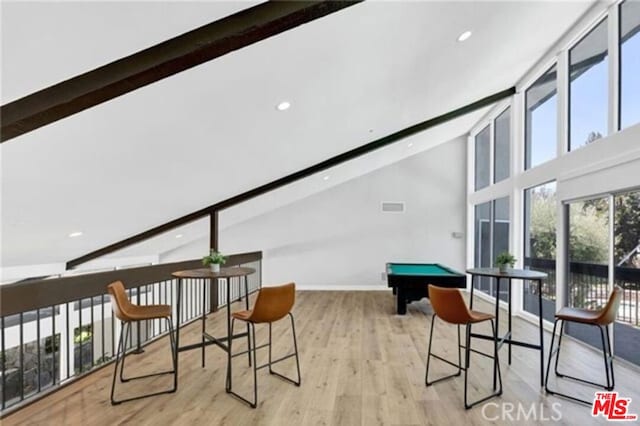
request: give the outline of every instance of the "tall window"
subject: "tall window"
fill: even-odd
[[[623,295],[614,327],[614,344],[616,355],[626,359],[636,364],[640,364],[640,190],[616,195],[614,201],[614,283],[623,288]]]
[[[569,92],[570,101],[569,132],[569,150],[576,149],[602,137],[607,134],[608,104],[608,45],[607,18],[600,23],[569,51],[569,73],[570,77]]]
[[[490,182],[490,128],[488,126],[475,136],[475,190],[478,190],[488,186]]]
[[[509,213],[509,197],[506,197],[475,206],[475,267],[490,267],[494,266],[496,257],[502,252],[509,250],[509,230],[510,226]],[[479,290],[495,297],[496,293],[495,281],[487,277],[476,278],[475,287]],[[507,286],[502,284],[500,298],[507,301]]]
[[[543,317],[548,320],[553,321],[555,309],[556,289],[556,232],[557,218],[556,195],[556,183],[552,182],[525,190],[524,195],[524,269],[533,269],[547,273],[548,277],[543,283],[542,291],[543,301]],[[538,314],[538,298],[537,294],[539,290],[537,282],[525,282],[525,290],[523,296],[523,308],[530,313]]]
[[[504,112],[497,117],[495,121],[494,130],[495,134],[494,139],[494,182],[499,182],[509,177],[510,173],[510,108],[507,108]]]
[[[509,251],[510,214],[509,209],[509,197],[504,197],[493,201],[493,225],[492,229],[493,233],[492,240],[493,244],[492,251],[493,253],[491,266],[495,266],[495,262],[497,258],[501,253]],[[504,301],[508,301],[508,283],[502,282],[500,288],[499,298]],[[496,291],[492,288],[492,295],[495,296]]]
[[[556,64],[545,73],[525,92],[526,104],[525,129],[525,170],[556,157],[557,149],[557,75]]]
[[[474,249],[475,259],[474,263],[475,267],[491,267],[491,261],[492,257],[491,248],[491,202],[475,205],[475,244]],[[491,280],[487,277],[478,277],[475,286],[484,292],[491,294]]]
[[[609,205],[608,198],[600,198],[571,203],[568,207],[569,231],[568,250],[568,271],[567,302],[568,306],[577,308],[596,309],[602,308],[606,303],[610,290],[608,275],[609,267],[608,263],[609,253]],[[599,345],[600,336],[587,326],[572,323],[567,325],[567,332],[572,335],[593,345]]]
[[[627,0],[620,5],[620,128],[623,129],[632,125],[640,122],[640,71],[640,2],[636,1]]]

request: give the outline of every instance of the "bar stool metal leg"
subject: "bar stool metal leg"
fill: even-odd
[[[457,365],[437,355],[433,354],[431,349],[432,347],[433,332],[435,323],[437,316],[433,313],[431,324],[426,367],[425,380],[425,385],[430,386],[438,382],[446,380],[451,378],[460,376],[463,369],[462,364],[461,348],[460,335],[460,328],[459,324],[457,328],[458,334],[458,363]],[[431,356],[450,365],[457,367],[458,371],[455,373],[437,379],[430,382],[428,379],[429,375],[430,361]]]
[[[170,318],[165,318],[168,322],[169,338],[171,348],[172,360],[172,370],[126,378],[124,376],[124,364],[126,352],[126,343],[130,333],[131,327],[131,322],[123,322],[122,330],[120,334],[114,369],[110,398],[112,406],[125,402],[163,394],[175,392],[177,388],[176,383],[177,378],[176,371],[176,347],[173,332],[173,328]],[[115,392],[116,379],[118,376],[118,368],[120,365],[120,382],[125,383],[134,380],[169,374],[173,374],[174,378],[173,385],[170,389],[137,396],[120,400],[115,400],[114,396]]]
[[[611,378],[611,385],[609,390],[613,390],[615,386],[615,381],[613,365],[613,356],[611,346],[611,341],[609,333],[609,327],[607,326],[603,326],[604,329],[606,334],[606,338],[608,350],[608,360]]]
[[[293,338],[294,353],[290,355],[295,355],[297,372],[297,380],[292,379],[279,373],[272,369],[272,365],[276,363],[289,357],[283,358],[272,362],[271,353],[271,324],[269,324],[269,358],[268,362],[269,370],[270,374],[276,375],[282,379],[291,383],[297,386],[301,386],[301,380],[299,360],[298,353],[297,341],[295,329],[295,323],[293,315],[289,313]]]
[[[110,396],[111,404],[114,405],[120,403],[114,399],[115,385],[116,381],[119,362],[120,354],[123,345],[124,331],[123,329],[124,325],[121,325],[121,331],[116,354],[116,358],[113,375],[111,391]]]
[[[493,357],[478,351],[471,349],[471,325],[473,324],[469,323],[466,328],[465,363],[465,370],[464,398],[465,408],[469,409],[494,397],[500,396],[502,393],[502,382],[497,345],[494,345],[494,355]],[[493,358],[494,369],[493,371],[494,377],[497,375],[498,386],[497,391],[494,387],[494,392],[478,400],[469,403],[467,398],[468,392],[468,370],[470,366],[470,354],[472,351],[488,357]],[[492,328],[492,333],[494,337],[494,342],[497,342],[498,337],[497,333],[497,329],[492,318],[492,320],[490,320]]]
[[[560,354],[561,344],[564,327],[564,320],[556,319],[553,330],[548,363],[550,366],[553,355],[556,355],[555,364],[555,372],[557,377],[569,379],[592,386],[602,388],[608,391],[614,390],[613,369],[613,356],[611,350],[611,345],[607,326],[588,324],[598,327],[601,335],[602,351],[604,361],[606,380],[606,385],[565,374],[558,371],[558,362]],[[549,387],[549,375],[550,369],[548,367],[545,382],[545,391],[550,394],[562,397],[587,405],[592,405],[592,401],[585,400],[566,394],[554,390]],[[558,346],[554,350],[555,334],[558,323],[561,322],[558,342]]]
[[[227,368],[227,392],[248,404],[253,408],[257,408],[258,394],[257,371],[263,368],[268,368],[269,373],[297,386],[301,386],[301,378],[299,357],[295,327],[295,320],[293,314],[289,313],[293,338],[294,352],[275,360],[272,359],[272,336],[271,323],[269,323],[269,341],[265,344],[261,345],[257,345],[255,334],[255,324],[249,322],[251,342],[250,347],[247,351],[252,357],[253,391],[253,400],[250,400],[232,390],[232,373],[231,362]],[[295,356],[296,361],[297,379],[293,379],[273,370],[272,365]],[[269,351],[268,362],[261,365],[257,365],[257,350],[268,346]],[[244,351],[231,355],[234,357],[245,354]],[[232,332],[234,322],[232,320]]]
[[[245,307],[248,311],[249,309],[249,300],[248,281],[248,277],[244,275],[245,300]],[[251,349],[251,340],[249,336],[249,326],[247,323],[247,342],[249,350]],[[248,365],[251,366],[252,364],[251,358],[251,354],[249,352],[248,355]]]
[[[131,329],[131,322],[127,322],[123,324],[126,329],[125,336],[123,342],[123,347],[121,363],[120,376],[120,381],[122,382],[126,382],[130,380],[126,378],[124,378],[124,371],[126,355],[127,343]]]

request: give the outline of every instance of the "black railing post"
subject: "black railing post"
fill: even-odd
[[[140,321],[136,321],[137,331],[137,339],[136,349],[131,353],[136,354],[140,354],[144,352],[144,349],[142,348],[141,341],[141,326]],[[141,294],[140,290],[141,286],[136,288],[137,293],[137,297],[136,298],[138,306],[142,304],[141,299]]]

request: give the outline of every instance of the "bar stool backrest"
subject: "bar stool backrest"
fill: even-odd
[[[470,322],[472,317],[468,309],[461,292],[455,288],[444,288],[436,286],[430,284],[428,287],[429,291],[429,298],[433,309],[436,315],[443,320],[452,324],[466,324]]]
[[[260,289],[249,320],[255,323],[267,323],[276,321],[287,315],[291,310],[295,301],[295,283],[291,283],[273,287],[264,287]]]
[[[615,321],[619,306],[620,305],[623,293],[623,289],[619,286],[616,285],[610,295],[606,305],[600,312],[600,314],[596,322],[600,325],[609,325]]]
[[[118,319],[122,321],[131,321],[132,319],[128,313],[133,310],[133,306],[130,301],[126,293],[123,283],[120,280],[107,285],[108,292],[110,296],[113,311]]]

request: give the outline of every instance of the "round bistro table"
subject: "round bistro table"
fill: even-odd
[[[201,348],[202,354],[202,367],[205,367],[205,347],[212,344],[215,344],[227,353],[227,360],[229,364],[232,358],[231,347],[231,340],[238,338],[245,337],[249,338],[249,332],[245,332],[232,335],[231,330],[231,278],[238,277],[238,286],[243,280],[245,289],[245,308],[249,309],[248,285],[247,276],[256,272],[256,269],[245,267],[229,267],[227,268],[221,268],[219,272],[214,272],[209,268],[204,268],[179,271],[172,273],[173,277],[177,278],[177,301],[176,312],[178,325],[175,332],[175,339],[174,364],[176,373],[175,378],[175,386],[177,390],[178,372],[178,356],[180,352]],[[206,332],[206,323],[207,313],[205,308],[207,299],[203,297],[202,315],[201,319],[202,323],[202,336],[201,343],[192,344],[181,347],[179,343],[180,331],[179,321],[182,309],[182,287],[184,279],[200,279],[203,283],[203,291],[208,283],[212,287],[211,291],[215,291],[217,301],[217,284],[219,279],[225,280],[227,300],[226,307],[227,331],[226,336],[219,337],[215,337]]]

